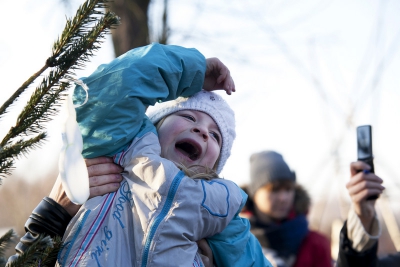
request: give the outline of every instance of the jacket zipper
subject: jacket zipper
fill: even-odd
[[[146,267],[151,243],[152,243],[154,235],[159,225],[163,220],[168,213],[170,209],[177,190],[179,185],[181,181],[184,176],[184,174],[181,170],[175,177],[172,183],[168,193],[167,198],[163,207],[160,213],[155,219],[152,224],[150,228],[150,230],[145,242],[141,266]]]

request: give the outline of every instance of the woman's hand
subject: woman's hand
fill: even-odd
[[[123,169],[119,165],[115,164],[111,158],[107,157],[100,157],[96,158],[90,159],[85,159],[88,171],[89,176],[90,198],[103,195],[109,193],[117,191],[119,187],[122,180],[122,176],[121,173]],[[73,217],[78,211],[81,205],[77,205],[71,202],[67,196],[62,186],[60,177],[58,177],[53,187],[49,196],[51,198],[58,203]]]
[[[385,188],[382,185],[383,180],[374,174],[369,172],[371,166],[361,161],[351,163],[350,167],[351,175],[350,181],[346,185],[347,189],[352,200],[353,206],[356,213],[360,219],[365,229],[368,231],[375,215],[375,200],[367,200],[368,196],[378,195],[382,193]]]
[[[51,198],[63,207],[69,214],[72,217],[77,213],[81,205],[77,205],[70,201],[70,200],[66,194],[62,185],[61,178],[62,177],[58,176],[54,185],[49,195],[50,199]]]
[[[207,91],[220,90],[225,90],[228,95],[231,95],[231,93],[236,91],[234,82],[231,76],[228,68],[217,58],[207,58],[206,61],[206,70],[204,82],[203,89]]]

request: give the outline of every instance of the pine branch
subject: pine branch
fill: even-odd
[[[41,266],[41,267],[48,266],[53,266],[57,258],[57,254],[62,246],[62,242],[60,236],[53,239],[49,236],[41,235],[24,253],[19,255],[8,267],[17,267],[36,266],[34,267]]]
[[[4,177],[11,174],[10,171],[11,171],[13,167],[14,161],[13,159],[1,159],[0,162],[0,177]],[[2,184],[2,180],[0,178],[0,185]]]
[[[0,117],[6,113],[6,111],[34,80],[42,74],[47,68],[58,65],[57,57],[70,47],[75,44],[75,39],[79,38],[84,35],[87,28],[90,28],[90,24],[97,20],[99,16],[105,15],[103,11],[107,6],[108,0],[88,0],[79,7],[74,18],[67,20],[66,25],[60,38],[54,43],[51,56],[46,60],[46,64],[37,72],[21,85],[15,92],[0,108]],[[117,21],[115,25],[119,25],[119,18],[114,15]]]
[[[60,55],[58,59],[57,58],[58,67],[63,68],[68,68],[72,61],[76,61],[77,55],[81,55],[76,65],[78,67],[88,60],[88,57],[93,55],[93,51],[100,49],[100,44],[104,38],[106,33],[109,33],[110,29],[118,25],[119,19],[114,13],[110,12],[106,12],[103,17],[99,18],[97,23],[89,30],[82,34],[81,37],[76,39],[74,44],[64,50],[64,53]],[[75,69],[75,66],[72,67]],[[87,51],[87,53],[83,52]]]
[[[0,144],[0,146],[5,146],[11,139],[16,137],[23,133],[23,134],[27,135],[31,133],[37,133],[45,128],[42,123],[49,121],[51,116],[57,113],[55,106],[59,104],[64,91],[69,87],[69,83],[62,83],[57,89],[58,82],[61,77],[63,77],[62,72],[55,72],[51,71],[48,77],[45,77],[39,87],[35,91],[26,105],[19,115],[15,126],[11,128]]]
[[[48,67],[49,66],[45,65],[37,72],[33,75],[26,81],[25,81],[21,87],[17,89],[11,97],[3,103],[3,104],[0,108],[0,117],[4,114],[5,114],[7,109],[25,90],[39,75],[45,71]]]
[[[95,15],[104,15],[102,11],[98,11],[98,9],[105,9],[106,7],[107,0],[104,1],[94,0],[87,1],[79,7],[74,18],[71,20],[67,20],[66,25],[62,33],[60,38],[54,43],[52,56],[47,60],[51,64],[55,61],[56,57],[57,57],[66,50],[72,45],[74,44],[74,38],[84,35],[84,30],[88,24],[93,23],[96,19]]]
[[[30,150],[40,146],[42,142],[46,137],[46,133],[41,133],[35,137],[28,140],[20,140],[12,144],[7,144],[3,147],[0,147],[0,177],[4,177],[9,174],[13,167],[13,160],[22,154],[22,155],[26,154]],[[0,180],[0,186],[1,184],[1,178]]]
[[[14,229],[11,229],[5,233],[1,238],[0,236],[0,266],[4,266],[6,262],[6,260],[4,257],[5,252],[8,247],[10,246],[12,239],[16,237],[16,233],[12,230]]]
[[[13,138],[22,133],[26,134],[35,133],[43,129],[42,123],[50,120],[50,115],[54,115],[58,112],[54,107],[59,101],[63,95],[62,93],[69,87],[69,83],[62,83],[59,86],[59,80],[65,76],[69,77],[70,71],[82,66],[88,60],[89,56],[93,56],[93,51],[100,48],[99,44],[109,29],[118,23],[118,18],[111,12],[107,12],[104,17],[100,18],[98,23],[89,31],[84,35],[60,57],[58,61],[59,65],[55,71],[51,71],[48,78],[44,78],[41,84],[36,90],[27,104],[17,119],[17,124],[11,128],[0,144],[2,147]]]
[[[57,236],[52,239],[54,241],[53,242],[52,246],[48,246],[44,251],[41,256],[32,267],[41,266],[54,266],[54,263],[57,259],[58,254],[60,250],[63,246],[63,243],[61,237]],[[41,265],[38,264],[41,263]]]
[[[0,153],[0,157],[3,158],[16,157],[27,152],[26,150],[32,148],[38,147],[40,145],[40,141],[47,137],[45,132],[41,133],[35,137],[27,140],[19,140],[16,142],[12,144],[8,144],[1,149]]]
[[[73,20],[67,20],[66,26],[61,36],[55,43],[53,47],[53,55],[46,61],[46,65],[29,79],[16,92],[0,109],[0,117],[6,110],[26,88],[31,83],[48,67],[53,67],[48,76],[43,79],[18,117],[16,125],[12,127],[0,143],[0,177],[10,173],[13,163],[10,157],[15,158],[21,153],[25,153],[32,147],[44,139],[44,133],[39,134],[38,136],[27,141],[13,141],[21,135],[28,135],[34,133],[39,133],[45,129],[43,123],[47,122],[52,119],[53,115],[57,114],[60,103],[70,85],[70,82],[59,82],[64,78],[70,79],[73,75],[73,71],[77,69],[82,68],[94,51],[98,50],[105,36],[110,30],[119,24],[119,18],[113,13],[108,11],[104,14],[104,10],[107,0],[87,0],[78,10],[76,15]],[[11,143],[15,142],[15,147]],[[96,9],[104,9],[101,11]]]

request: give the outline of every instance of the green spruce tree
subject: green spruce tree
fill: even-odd
[[[88,0],[79,7],[74,18],[66,20],[66,25],[61,35],[54,43],[50,57],[46,60],[44,66],[27,80],[15,92],[0,108],[0,118],[6,115],[10,106],[17,102],[19,97],[40,75],[44,75],[44,77],[33,93],[18,117],[15,125],[11,127],[0,143],[0,185],[3,178],[10,174],[13,168],[15,160],[20,156],[39,146],[43,143],[46,137],[46,122],[50,121],[59,110],[61,101],[66,98],[66,93],[74,79],[74,71],[82,68],[89,59],[99,48],[106,34],[119,24],[119,17],[107,9],[108,0]],[[62,244],[60,237],[51,238],[47,236],[41,236],[35,243],[10,266],[50,266],[54,264],[58,252]],[[4,256],[5,250],[16,235],[13,230],[9,230],[4,236],[0,237],[0,267],[5,265],[6,260]]]

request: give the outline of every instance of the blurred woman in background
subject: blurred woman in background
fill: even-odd
[[[249,218],[252,227],[251,230],[261,243],[265,256],[269,259],[271,263],[278,267],[332,267],[330,244],[328,239],[320,233],[313,231],[308,228],[308,222],[306,217],[310,207],[310,197],[303,187],[296,183],[296,177],[295,172],[291,171],[281,154],[273,151],[265,151],[253,154],[250,158],[250,183],[243,188],[249,195],[246,205],[241,214],[241,216]]]

